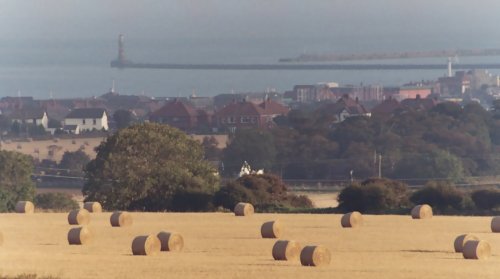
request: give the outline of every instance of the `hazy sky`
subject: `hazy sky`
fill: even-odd
[[[87,39],[116,37],[120,33],[125,33],[128,37],[141,38],[149,38],[155,36],[169,39],[182,37],[186,38],[209,37],[217,38],[252,37],[264,38],[269,37],[316,37],[329,36],[340,39],[346,38],[359,39],[366,37],[375,37],[395,40],[409,37],[423,39],[429,35],[433,36],[440,35],[441,40],[454,40],[458,38],[476,40],[486,37],[500,37],[500,29],[497,25],[500,12],[500,1],[495,0],[306,0],[74,0],[0,0],[0,40],[13,39],[67,39],[80,38]]]

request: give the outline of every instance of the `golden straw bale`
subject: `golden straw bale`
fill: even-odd
[[[500,232],[500,216],[495,216],[497,217],[493,217],[491,223],[491,228],[492,232],[496,232],[494,233]]]
[[[132,251],[133,255],[154,255],[160,252],[161,246],[161,245],[160,241],[156,235],[146,235],[142,236],[139,236],[135,237],[132,243]]]
[[[71,225],[87,225],[90,221],[90,213],[85,209],[76,209],[71,211],[70,211],[68,215],[68,223]]]
[[[261,227],[261,234],[263,238],[278,238],[282,237],[284,230],[282,225],[281,222],[277,221],[269,221],[264,223],[263,223]]]
[[[110,218],[110,222],[113,227],[120,227],[131,226],[133,222],[133,220],[131,214],[127,212],[121,211],[117,211],[113,212]]]
[[[466,259],[488,259],[491,254],[491,249],[490,245],[487,241],[481,240],[469,240],[464,244],[463,251],[463,257]]]
[[[83,208],[90,212],[91,213],[101,213],[102,211],[102,207],[100,203],[98,202],[85,202]]]
[[[254,212],[254,208],[252,204],[248,203],[243,203],[241,202],[237,204],[234,209],[234,212],[236,216],[245,216],[252,215]]]
[[[432,207],[426,204],[421,204],[423,205],[418,205],[413,208],[411,212],[411,215],[413,219],[429,219],[433,217],[433,214]]]
[[[357,211],[355,211],[348,213],[343,215],[343,216],[341,219],[341,223],[342,227],[346,228],[351,227],[353,228],[361,226],[363,222],[363,218],[361,213]]]
[[[15,211],[18,213],[34,213],[34,210],[35,208],[32,202],[28,201],[18,201],[15,207]]]
[[[462,234],[457,237],[454,242],[454,246],[455,252],[459,252],[461,253],[463,251],[463,247],[466,242],[472,240],[479,240],[475,235],[469,234]]]
[[[295,260],[299,259],[299,257],[302,247],[298,242],[291,240],[278,240],[274,245],[272,251],[272,255],[275,260],[280,260],[284,261]]]
[[[300,255],[301,264],[304,266],[324,266],[329,265],[329,264],[331,260],[331,255],[330,251],[326,248],[322,246],[307,246],[302,249],[302,251]]]
[[[183,237],[179,233],[171,232],[167,232],[161,231],[157,236],[161,243],[161,251],[179,251],[183,249],[184,243]]]
[[[70,245],[83,245],[87,243],[91,240],[92,236],[92,234],[88,228],[86,227],[78,227],[74,228],[71,228],[68,233],[68,241]]]
[[[3,235],[4,234],[0,232],[0,245],[2,245],[4,240]]]

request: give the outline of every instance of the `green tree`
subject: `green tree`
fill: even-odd
[[[204,159],[203,150],[200,144],[179,130],[170,126],[152,123],[144,123],[135,125],[125,128],[110,136],[96,149],[97,155],[95,159],[89,162],[85,169],[86,182],[83,189],[83,193],[87,200],[99,201],[105,209],[123,209],[132,210],[163,211],[172,208],[172,199],[175,194],[180,191],[192,193],[212,193],[216,190],[218,183],[218,178],[215,174],[215,169]]]
[[[45,193],[36,195],[34,201],[37,208],[41,208],[46,210],[50,210],[56,212],[66,212],[74,209],[78,209],[79,207],[78,203],[72,199],[71,195],[64,193],[60,193],[56,192],[54,193]]]
[[[205,136],[202,141],[202,145],[204,150],[205,156],[206,159],[210,161],[215,161],[220,160],[221,153],[222,153],[221,149],[218,148],[218,144],[219,144],[217,140],[214,136]]]
[[[133,119],[132,113],[130,111],[122,109],[118,109],[113,115],[113,120],[115,121],[117,129],[122,129],[129,126],[132,123]]]
[[[214,205],[223,207],[232,210],[238,202],[248,202],[253,204],[258,211],[271,211],[278,208],[289,207],[303,207],[307,208],[312,207],[312,203],[306,196],[297,196],[288,192],[287,187],[284,183],[278,176],[270,174],[252,174],[245,175],[235,180],[230,181],[215,194],[214,199]]]
[[[14,209],[17,202],[21,200],[33,200],[35,192],[35,185],[31,179],[31,175],[33,171],[33,163],[31,157],[17,152],[9,151],[0,151],[0,211],[4,212],[9,211]]]
[[[481,189],[475,191],[471,193],[471,197],[475,204],[477,208],[481,209],[490,210],[500,206],[500,191],[497,189]]]
[[[454,155],[448,152],[439,149],[435,149],[427,153],[414,153],[404,154],[401,159],[396,165],[394,175],[398,178],[430,179],[449,179],[453,181],[458,181],[463,178],[464,173],[462,161]]]
[[[339,204],[339,208],[343,211],[347,212],[351,211],[355,211],[375,213],[379,213],[388,210],[395,210],[405,208],[408,204],[408,192],[407,185],[401,182],[393,180],[385,179],[372,178],[366,180],[361,183],[354,183],[342,190],[338,197]]]
[[[223,153],[223,160],[225,168],[225,173],[234,174],[240,171],[240,169],[244,162],[247,161],[253,169],[260,169],[271,170],[274,164],[276,157],[276,150],[273,137],[269,132],[263,130],[249,129],[237,129],[234,137],[226,148]]]
[[[410,198],[411,201],[416,204],[428,204],[442,212],[450,208],[458,210],[463,208],[463,202],[465,196],[463,192],[456,188],[452,182],[448,181],[429,181],[423,188],[413,193]]]
[[[82,150],[78,150],[73,152],[67,151],[63,154],[61,161],[59,164],[59,168],[66,169],[67,169],[74,173],[79,175],[83,174],[83,170],[86,164],[90,161],[90,157],[83,151]]]

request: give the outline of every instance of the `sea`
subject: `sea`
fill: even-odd
[[[159,97],[214,96],[218,94],[273,91],[282,92],[292,89],[294,85],[327,82],[335,82],[341,85],[375,84],[386,86],[398,86],[406,83],[427,80],[434,80],[445,75],[447,71],[447,58],[435,58],[380,61],[370,61],[366,63],[435,63],[444,65],[442,70],[293,70],[268,70],[264,71],[248,70],[176,70],[154,69],[116,69],[110,67],[110,61],[117,58],[117,38],[75,39],[47,39],[0,40],[0,96],[31,96],[36,99],[92,97],[104,94],[110,90],[113,83],[116,92],[127,95],[143,95]],[[292,58],[304,53],[365,53],[398,51],[438,50],[468,47],[447,45],[443,42],[417,46],[403,42],[352,42],[347,39],[340,41],[333,41],[328,38],[149,38],[125,38],[125,57],[132,62],[157,63],[256,63],[269,64],[278,63],[279,58]],[[500,63],[500,57],[455,57],[453,63]],[[492,75],[500,75],[500,70],[491,70]]]

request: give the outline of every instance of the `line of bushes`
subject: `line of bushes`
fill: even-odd
[[[421,204],[428,204],[433,207],[434,212],[440,214],[494,214],[500,206],[500,191],[496,188],[487,188],[470,191],[466,191],[459,189],[451,181],[428,181],[425,186],[415,191],[410,191],[407,185],[401,182],[388,179],[369,179],[359,183],[353,183],[342,190],[338,197],[339,204],[338,211],[341,212],[357,211],[376,214],[387,213],[401,213],[408,212],[414,205]]]
[[[238,202],[247,202],[252,204],[257,212],[291,212],[295,210],[310,209],[314,206],[311,201],[307,196],[297,195],[288,192],[287,187],[279,177],[271,174],[251,174],[245,175],[235,180],[230,181],[214,193],[179,191],[174,194],[172,198],[172,210],[177,211],[206,211],[225,210],[232,211]]]

